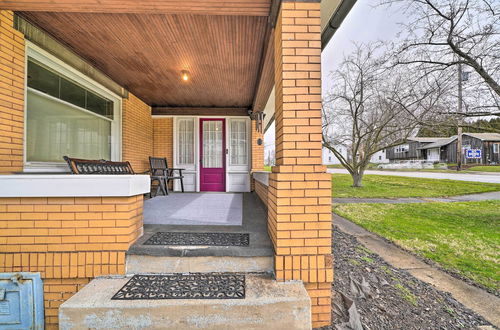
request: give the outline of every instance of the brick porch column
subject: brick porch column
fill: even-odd
[[[1,39],[0,56],[1,60],[0,65],[0,174],[7,174],[23,170],[23,145],[24,123],[24,88],[25,46],[23,34],[13,28],[13,11],[0,10],[0,41]]]
[[[311,298],[313,326],[317,328],[331,323],[331,285],[333,278],[331,243],[332,224],[331,219],[331,178],[322,164],[321,153],[322,149],[321,88],[321,79],[320,2],[284,0],[281,6],[275,30],[275,79],[276,101],[275,109],[276,129],[276,165],[272,170],[269,182],[268,229],[276,251],[275,268],[277,281],[302,280]]]

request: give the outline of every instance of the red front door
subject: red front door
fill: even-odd
[[[225,119],[200,119],[200,191],[225,191]]]

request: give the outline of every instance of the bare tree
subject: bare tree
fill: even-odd
[[[443,75],[456,82],[457,70],[463,68],[465,72],[470,71],[469,82],[464,85],[464,98],[460,101],[463,107],[457,107],[457,95],[454,91],[447,94],[449,101],[447,112],[453,111],[457,117],[465,118],[485,116],[500,116],[500,1],[496,0],[379,0],[382,5],[397,6],[405,11],[410,20],[403,24],[402,38],[395,43],[394,50],[395,65],[404,65],[417,76],[424,76],[442,70]]]
[[[363,176],[372,155],[378,151],[398,144],[412,134],[416,133],[420,122],[429,120],[428,116],[435,107],[444,90],[439,87],[439,74],[429,75],[424,79],[413,80],[412,76],[397,66],[387,66],[386,58],[377,44],[357,45],[354,53],[346,57],[338,69],[332,73],[333,87],[324,100],[323,111],[323,145],[334,153],[340,162],[349,172],[353,179],[353,187],[361,187]],[[340,145],[349,148],[349,157],[344,157],[339,151]]]

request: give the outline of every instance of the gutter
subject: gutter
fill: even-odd
[[[357,0],[343,0],[334,13],[323,31],[321,37],[321,43],[322,51],[326,47],[328,43],[335,33],[340,26],[344,19],[353,7]],[[327,1],[329,0],[322,0]]]

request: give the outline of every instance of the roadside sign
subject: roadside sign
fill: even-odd
[[[469,159],[480,159],[481,157],[481,149],[467,149],[466,152],[466,158]]]

